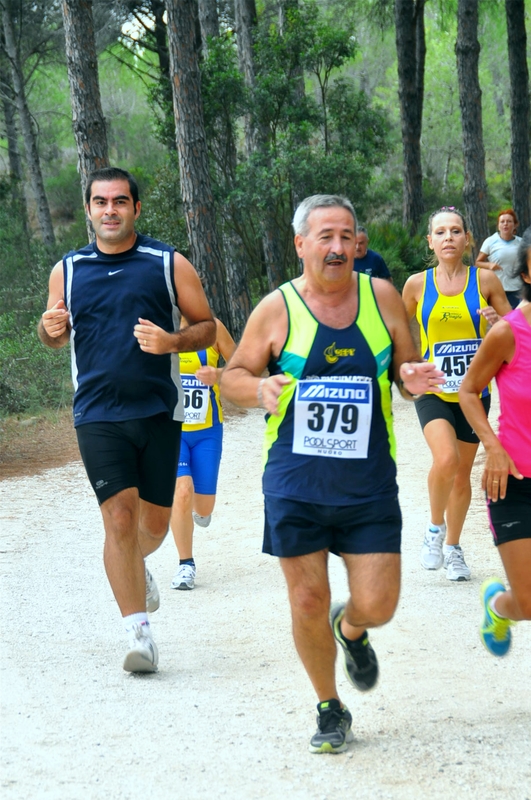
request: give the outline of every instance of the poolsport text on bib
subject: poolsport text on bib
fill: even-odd
[[[454,393],[458,391],[473,358],[481,343],[482,339],[469,339],[465,340],[451,341],[434,343],[433,348],[433,360],[437,368],[445,373],[446,383],[441,387],[443,392],[448,393]]]
[[[181,379],[185,395],[184,400],[185,420],[185,424],[201,424],[205,422],[207,414],[209,401],[209,387],[192,375],[182,374]]]
[[[367,457],[372,414],[373,391],[371,378],[356,376],[331,376],[325,378],[305,379],[298,382],[295,393],[294,410],[293,452],[304,455],[363,459]]]

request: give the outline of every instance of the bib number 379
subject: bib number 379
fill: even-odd
[[[370,428],[372,415],[372,382],[370,378],[349,376],[299,380],[295,394],[293,452],[306,455],[347,458],[367,458]]]

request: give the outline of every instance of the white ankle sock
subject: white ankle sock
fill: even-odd
[[[140,612],[129,615],[123,617],[123,621],[126,633],[130,634],[136,624],[140,624],[144,627],[146,635],[151,635],[149,622],[147,612]]]
[[[438,531],[442,532],[446,532],[446,524],[444,523],[437,525],[432,522],[431,521],[429,526],[432,533],[433,532],[434,533]]]
[[[500,591],[491,597],[489,604],[490,609],[499,617],[503,619],[505,619],[504,615],[500,614],[495,605],[497,598],[504,593]]]

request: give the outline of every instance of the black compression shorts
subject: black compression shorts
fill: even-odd
[[[173,502],[182,424],[172,420],[165,413],[146,418],[121,422],[95,422],[78,426],[76,430],[80,452],[90,481],[100,505],[115,494],[127,488],[137,487],[141,499],[159,506],[171,507]]]
[[[444,419],[448,421],[455,430],[457,439],[463,442],[477,444],[479,443],[479,439],[468,422],[459,404],[455,402],[448,402],[443,400],[438,396],[434,394],[426,394],[415,400],[415,406],[422,429],[430,422],[437,419]],[[480,399],[487,415],[490,409],[491,397],[492,396],[488,395]]]

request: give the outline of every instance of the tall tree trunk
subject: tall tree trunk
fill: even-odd
[[[195,0],[167,0],[169,49],[175,114],[177,147],[179,160],[182,198],[191,250],[192,262],[204,279],[207,295],[216,316],[227,323],[230,319],[226,290],[226,279],[216,225],[215,210],[211,186],[206,138],[204,126],[199,64],[195,43],[195,34],[197,15]]]
[[[105,119],[102,111],[98,75],[98,69],[92,8],[92,0],[62,0],[62,10],[64,25],[67,63],[72,109],[73,130],[76,142],[78,157],[78,170],[80,175],[83,199],[89,176],[94,170],[109,166],[108,148]],[[90,241],[95,237],[92,227],[87,217],[87,230]]]
[[[215,37],[219,36],[219,21],[216,0],[198,0],[198,9],[203,53],[206,54],[208,51],[208,37]]]
[[[26,97],[22,68],[18,51],[9,0],[0,0],[0,8],[2,12],[5,43],[5,49],[10,65],[14,93],[23,137],[26,159],[37,210],[37,215],[43,241],[47,247],[51,247],[56,243],[50,211],[45,191],[34,128]]]
[[[246,85],[251,92],[255,90],[256,82],[253,47],[254,43],[253,31],[257,23],[257,17],[255,0],[236,0],[234,5],[237,36],[239,65]],[[262,233],[262,246],[269,289],[273,290],[283,281],[283,250],[279,236],[279,228],[275,218],[274,210],[269,203],[264,210],[261,221]],[[245,130],[246,150],[248,158],[259,152],[269,168],[271,160],[269,149],[269,135],[266,129],[258,129],[249,117],[245,122]]]
[[[465,208],[469,225],[476,243],[473,249],[473,258],[477,255],[479,248],[488,235],[487,196],[487,186],[485,174],[485,154],[482,127],[482,108],[478,69],[480,48],[477,36],[478,28],[478,0],[458,0],[458,25],[456,47],[457,66],[463,139],[464,167],[464,183],[463,192]]]
[[[524,231],[531,223],[531,187],[530,164],[530,113],[529,74],[526,55],[527,45],[525,22],[525,0],[505,0],[508,42],[509,68],[511,88],[510,93],[511,123],[511,180],[513,205],[520,222],[519,232]]]
[[[403,225],[409,228],[412,233],[416,232],[424,210],[422,184],[421,141],[426,45],[425,41],[424,12],[425,0],[396,0],[395,7],[396,41],[403,154]]]

